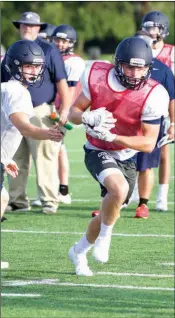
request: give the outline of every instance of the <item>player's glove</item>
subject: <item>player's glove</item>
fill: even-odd
[[[109,130],[100,126],[96,127],[95,127],[92,129],[89,125],[85,125],[85,127],[87,134],[88,134],[93,137],[97,139],[103,140],[109,142],[113,142],[116,136],[116,134],[112,134]]]
[[[99,126],[108,129],[110,129],[114,127],[117,120],[114,118],[113,117],[112,113],[106,110],[105,107],[104,107],[88,112],[84,112],[82,116],[82,121],[85,125],[89,125],[92,127]]]

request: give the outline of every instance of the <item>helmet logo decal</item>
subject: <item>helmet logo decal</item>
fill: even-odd
[[[144,26],[147,27],[154,27],[155,25],[156,24],[152,21],[146,21],[145,23],[144,21]]]
[[[66,33],[62,33],[58,32],[56,33],[56,37],[57,37],[65,39],[67,38],[67,34]]]
[[[40,63],[44,62],[43,59],[39,58],[34,58],[32,62],[33,63]]]
[[[145,60],[140,58],[131,58],[130,61],[130,65],[135,66],[144,67],[145,65]]]
[[[15,59],[14,62],[17,66],[18,65],[21,63],[19,61]]]

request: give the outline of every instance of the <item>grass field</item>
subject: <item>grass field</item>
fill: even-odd
[[[79,128],[67,133],[66,141],[71,166],[70,185],[73,202],[71,206],[61,205],[56,215],[42,215],[39,208],[23,213],[6,213],[7,221],[2,224],[2,261],[9,261],[9,269],[2,271],[2,318],[98,318],[114,317],[119,318],[174,318],[174,281],[173,277],[174,271],[174,157],[173,147],[171,144],[172,160],[172,173],[169,195],[169,211],[165,213],[159,213],[155,211],[155,205],[157,186],[157,171],[155,171],[156,181],[150,204],[150,218],[146,220],[133,218],[136,205],[133,204],[123,211],[119,220],[114,229],[110,254],[109,264],[97,264],[89,254],[89,264],[94,273],[94,277],[77,277],[74,273],[74,268],[67,256],[69,248],[79,239],[85,230],[93,209],[98,208],[100,199],[98,185],[91,177],[84,165],[83,159],[84,157],[82,147],[85,139],[83,129]],[[35,175],[32,169],[28,184],[28,193],[30,198],[36,197]]]

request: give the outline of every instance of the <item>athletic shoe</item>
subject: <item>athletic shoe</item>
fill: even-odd
[[[42,213],[47,214],[56,214],[57,210],[58,207],[48,205],[44,205],[46,206],[43,206]]]
[[[158,199],[157,202],[156,206],[156,210],[161,212],[162,210],[162,212],[165,211],[165,212],[168,211],[168,204],[166,200]]]
[[[71,199],[71,195],[70,194],[64,195],[63,196],[60,192],[58,196],[58,201],[61,203],[67,204],[71,204],[72,200]]]
[[[102,237],[97,238],[94,245],[93,252],[92,254],[95,260],[102,263],[106,263],[108,261],[109,257],[109,251],[111,239],[111,236],[103,238],[100,238]]]
[[[95,217],[99,215],[100,213],[100,211],[98,210],[94,210],[91,215],[93,217]],[[123,208],[123,204],[121,208],[122,209]],[[120,215],[117,217],[120,218]],[[127,206],[127,205],[126,204],[126,206]]]
[[[98,210],[94,210],[91,215],[93,217],[95,217],[100,214],[100,211]]]
[[[70,261],[75,265],[75,269],[76,275],[81,276],[93,276],[93,272],[89,269],[87,258],[85,253],[76,253],[74,249],[75,246],[73,246],[69,251],[69,253],[68,253]]]
[[[142,204],[136,209],[136,213],[135,218],[142,218],[147,219],[149,216],[149,211],[148,207],[144,204]]]
[[[8,205],[5,211],[6,212],[21,212],[30,211],[31,209],[31,207],[30,206],[26,207],[19,207],[16,205],[12,203]]]
[[[3,216],[1,219],[1,222],[5,222],[3,221],[7,220],[7,218]]]
[[[7,269],[9,267],[9,263],[7,262],[2,262],[1,260],[1,269]]]
[[[41,201],[39,200],[41,199],[35,199],[37,200],[33,200],[31,203],[31,206],[37,207],[41,207],[42,205]]]

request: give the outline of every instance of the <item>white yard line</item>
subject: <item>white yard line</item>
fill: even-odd
[[[70,175],[69,178],[76,179],[87,179],[92,178],[91,175]],[[36,178],[36,175],[34,174],[30,174],[29,177],[32,178]]]
[[[159,263],[159,265],[170,266],[175,266],[175,263],[171,262],[173,263],[169,262],[170,263],[166,262],[163,262],[165,263]]]
[[[97,202],[101,202],[101,199],[72,199],[72,202],[81,202],[86,203]],[[173,205],[175,204],[174,201],[169,201],[168,204]],[[30,198],[31,202],[33,200],[36,200],[36,196],[35,198]],[[155,203],[158,201],[149,201],[149,203]],[[83,179],[83,176],[82,177]]]
[[[30,298],[37,297],[41,297],[41,295],[39,294],[22,294],[8,293],[1,293],[1,296],[4,297],[32,297]]]
[[[51,280],[47,279],[49,280],[41,280],[21,281],[6,281],[2,282],[2,285],[5,286],[18,286],[35,285],[50,285],[76,287],[86,287],[103,288],[107,288],[124,289],[143,290],[162,291],[174,291],[174,288],[159,287],[149,286],[145,287],[145,286],[121,285],[111,284],[113,285],[108,284],[104,285],[105,284],[78,284],[72,283],[66,282],[68,283],[61,283],[57,281],[59,280]]]
[[[149,274],[133,273],[125,273],[109,272],[97,272],[96,274],[100,275],[115,276],[123,276],[123,277],[127,276],[131,277],[129,276],[142,277],[147,277],[162,278],[174,278],[175,276],[175,275],[161,274]]]
[[[1,232],[10,233],[17,233],[34,234],[42,234],[59,235],[82,235],[85,233],[83,232],[59,232],[61,231],[55,232],[42,231],[26,230],[18,230],[6,229],[2,229]],[[130,237],[153,237],[164,238],[162,237],[169,238],[174,238],[174,235],[160,234],[135,234],[117,233],[113,233],[112,236]]]

